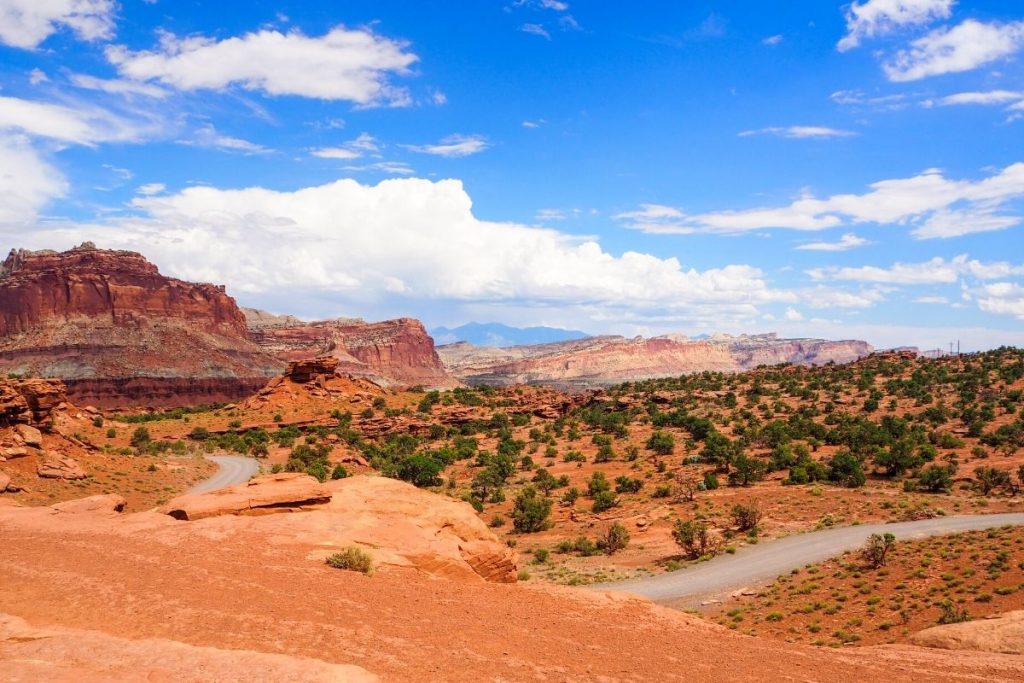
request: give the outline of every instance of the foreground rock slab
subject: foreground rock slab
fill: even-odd
[[[180,520],[194,520],[225,515],[262,514],[303,510],[328,503],[332,497],[330,491],[311,476],[298,473],[283,473],[254,478],[245,484],[200,494],[185,495],[174,499],[158,510]]]
[[[1020,655],[1024,654],[1024,610],[1008,612],[996,618],[933,627],[912,635],[911,642],[920,646],[950,650],[963,650]]]
[[[37,628],[20,618],[0,613],[0,654],[2,678],[12,681],[63,681],[81,683],[120,681],[174,682],[183,681],[207,682],[233,680],[266,681],[373,683],[379,679],[360,667],[330,663],[310,658],[241,650],[231,650],[197,646],[165,639],[148,638],[136,640],[108,635],[101,632],[62,628]]]

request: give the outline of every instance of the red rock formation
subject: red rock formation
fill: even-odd
[[[538,345],[501,348],[483,348],[461,343],[439,347],[438,351],[448,371],[457,378],[470,383],[504,385],[520,383],[584,387],[710,371],[736,372],[758,366],[786,363],[813,365],[831,362],[850,362],[871,352],[871,346],[861,341],[831,341],[812,339],[778,339],[774,334],[734,337],[723,335],[706,340],[695,340],[674,336],[629,339],[609,336]]]
[[[297,324],[293,318],[272,316],[263,312],[246,309],[251,337],[260,346],[282,360],[293,361],[328,355],[338,358],[337,372],[359,377],[368,377],[381,384],[406,386],[421,385],[433,388],[450,387],[459,384],[446,371],[424,326],[418,320],[407,318],[371,323],[355,319],[340,319]]]
[[[133,252],[100,250],[88,243],[67,252],[14,250],[0,267],[0,372],[67,379],[70,394],[75,401],[103,406],[134,404],[169,405],[239,398],[261,385],[266,378],[280,372],[282,364],[249,341],[245,317],[222,286],[190,283],[164,276],[141,255]]]

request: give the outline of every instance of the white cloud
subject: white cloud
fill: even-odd
[[[919,239],[951,236],[987,230],[1004,229],[1020,221],[1017,217],[997,213],[1009,202],[1024,197],[1024,163],[1018,161],[986,178],[975,181],[947,179],[938,169],[929,169],[914,177],[879,181],[870,186],[870,191],[862,194],[841,194],[819,199],[807,193],[785,206],[721,211],[690,215],[677,208],[660,205],[642,205],[640,210],[621,213],[615,216],[630,228],[657,234],[733,233],[774,228],[801,230],[819,230],[849,224],[867,223],[908,225],[913,228],[912,234]]]
[[[892,111],[907,108],[907,96],[901,92],[887,95],[867,96],[861,90],[841,90],[832,93],[829,98],[834,102],[840,105],[867,108],[885,111]]]
[[[548,40],[551,39],[549,32],[545,29],[543,25],[534,23],[527,23],[520,26],[519,30],[522,32],[542,37]]]
[[[137,194],[144,196],[150,196],[163,193],[166,189],[165,183],[148,183],[137,188]]]
[[[319,148],[311,150],[312,155],[320,158],[333,159],[340,159],[349,160],[358,158],[362,156],[362,152],[343,147],[329,147],[325,148]]]
[[[255,154],[266,153],[270,151],[264,146],[239,138],[224,135],[218,132],[212,124],[207,124],[197,129],[191,138],[180,140],[178,143],[191,146],[213,148],[225,151],[240,152],[246,154]]]
[[[438,144],[422,145],[403,145],[408,149],[415,152],[451,158],[469,156],[484,151],[490,146],[486,138],[480,135],[453,135],[442,139]]]
[[[364,171],[383,173],[389,175],[411,175],[415,172],[413,168],[405,162],[384,161],[361,165],[349,165],[342,168],[345,170],[355,172],[366,172]]]
[[[948,298],[943,296],[921,296],[913,299],[914,303],[933,305],[943,305],[951,303]]]
[[[60,172],[42,159],[23,136],[0,135],[0,226],[15,226],[15,234],[24,233],[23,226],[34,221],[39,210],[52,199],[63,196],[68,191],[68,184]]]
[[[801,301],[807,306],[817,309],[829,309],[833,308],[848,309],[864,309],[869,308],[885,299],[885,291],[877,287],[853,291],[820,285],[816,287],[804,289],[799,292]]]
[[[102,142],[139,140],[152,131],[153,123],[137,121],[130,121],[104,109],[86,105],[73,107],[32,100],[0,96],[0,130],[16,131],[37,137],[42,137],[68,143],[91,145]]]
[[[357,138],[346,143],[340,146],[314,149],[310,152],[313,156],[330,159],[339,159],[350,160],[362,157],[365,154],[378,152],[380,148],[376,139],[371,135],[365,132],[360,134]]]
[[[544,222],[558,220],[566,220],[566,215],[564,211],[560,209],[547,208],[543,208],[538,210],[535,217],[537,221]]]
[[[804,319],[803,315],[798,311],[792,307],[788,307],[784,313],[784,318],[788,321],[800,321]]]
[[[393,179],[370,186],[348,179],[292,192],[280,192],[259,188],[228,190],[195,186],[173,195],[137,198],[132,202],[139,214],[96,225],[47,225],[38,230],[18,232],[18,242],[59,247],[90,239],[104,246],[142,250],[170,273],[193,280],[225,282],[233,291],[330,295],[335,303],[371,301],[396,296],[412,299],[540,305],[567,310],[585,304],[606,315],[686,316],[698,312],[720,320],[756,315],[758,304],[796,301],[793,295],[771,289],[758,268],[734,264],[702,271],[684,267],[678,260],[629,251],[616,256],[602,249],[598,243],[548,229],[480,220],[473,215],[471,201],[458,180]]]
[[[985,23],[969,19],[953,27],[937,29],[912,42],[909,48],[901,50],[882,67],[890,81],[905,82],[943,74],[968,71],[1011,55],[1024,47],[1024,22],[998,23]]]
[[[1024,100],[1024,91],[993,90],[982,92],[962,92],[940,98],[937,103],[945,106],[958,105],[995,105]]]
[[[88,74],[70,74],[70,80],[73,85],[79,88],[119,95],[141,95],[154,98],[164,98],[170,93],[165,89],[152,84],[122,79],[102,79]]]
[[[362,105],[404,106],[411,102],[407,89],[391,85],[389,78],[393,74],[406,75],[418,56],[406,50],[406,43],[385,38],[365,29],[353,30],[337,27],[321,37],[309,37],[297,31],[286,33],[266,30],[221,40],[197,36],[182,38],[164,33],[156,50],[133,52],[122,46],[110,46],[105,54],[124,77],[139,81],[156,81],[182,90],[223,89],[233,85],[271,95],[295,95],[326,100],[346,100]]]
[[[565,11],[569,9],[568,3],[557,0],[540,0],[541,6],[547,9],[550,9],[558,11]]]
[[[952,284],[967,276],[982,280],[986,280],[1024,274],[1024,265],[1016,266],[1006,262],[997,262],[987,263],[969,259],[969,255],[963,254],[948,260],[940,257],[936,257],[924,262],[912,263],[896,263],[887,268],[875,266],[847,267],[826,267],[810,269],[807,272],[813,280],[839,280],[898,285]]]
[[[742,131],[737,135],[744,137],[759,135],[770,135],[794,139],[851,137],[857,134],[853,132],[822,126],[787,126],[785,127],[768,127],[760,129]]]
[[[31,85],[37,85],[40,83],[47,82],[50,80],[46,73],[38,68],[34,68],[29,73],[29,81]]]
[[[531,129],[535,129],[540,127],[544,122],[543,120],[538,121],[524,120],[521,125],[525,128]]]
[[[799,250],[839,252],[871,244],[869,241],[852,233],[846,233],[836,242],[826,242],[822,241],[803,244],[796,247]]]
[[[0,0],[0,42],[18,48],[33,49],[54,33],[63,28],[71,29],[82,40],[93,40],[109,38],[113,35],[115,6],[114,0]]]
[[[783,42],[784,38],[783,34],[776,34],[762,39],[761,44],[768,46],[775,46]]]
[[[899,29],[928,24],[938,20],[948,18],[955,0],[867,0],[863,2],[852,2],[846,12],[847,33],[837,44],[838,51],[845,51],[859,46],[862,40],[889,34]]]
[[[985,285],[975,292],[974,296],[979,308],[986,312],[1001,315],[1009,315],[1024,321],[1024,288],[1020,284],[1008,282],[1000,282]]]

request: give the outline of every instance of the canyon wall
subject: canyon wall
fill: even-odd
[[[737,372],[758,366],[786,363],[813,365],[831,362],[844,363],[869,354],[873,348],[862,340],[832,341],[816,339],[779,339],[774,334],[737,336],[717,335],[706,340],[694,340],[679,336],[628,339],[616,336],[607,336],[547,344],[501,348],[488,348],[459,343],[439,347],[438,352],[448,371],[457,378],[470,384],[552,384],[568,388],[596,387],[622,382],[676,376],[706,371]]]
[[[243,398],[283,369],[284,364],[250,341],[245,316],[222,286],[186,282],[161,275],[154,265],[135,252],[100,250],[88,242],[67,252],[13,250],[0,267],[0,373],[66,379],[70,398],[77,403],[109,407],[132,405],[166,406]]]

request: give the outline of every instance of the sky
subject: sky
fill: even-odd
[[[421,318],[429,327],[478,321],[553,326],[627,335],[777,332],[782,335],[864,339],[876,345],[978,349],[1024,344],[1024,5],[1014,0],[821,0],[611,3],[594,0],[385,0],[324,3],[138,0],[0,0],[0,247],[65,249],[90,239],[101,247],[141,251],[170,276],[224,284],[241,304],[306,317]]]

